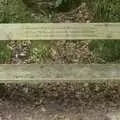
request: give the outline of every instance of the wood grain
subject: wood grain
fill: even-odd
[[[76,40],[99,39],[107,39],[105,40],[112,39],[120,39],[120,23],[33,23],[26,23],[24,24],[0,24],[0,40]]]
[[[17,65],[9,65],[3,64],[1,65],[0,66],[0,83],[20,83],[18,82],[25,83],[33,83],[55,81],[55,82],[66,81],[73,81],[87,82],[87,81],[91,82],[95,81],[93,82],[114,81],[119,81],[120,79],[120,65],[116,64],[107,64],[103,65],[97,64],[82,64],[84,65],[78,64],[67,64],[69,65],[64,64],[58,65],[60,64],[42,64],[44,65],[36,64]]]

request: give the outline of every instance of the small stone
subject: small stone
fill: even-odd
[[[46,112],[48,110],[44,109],[46,108],[42,106],[41,109],[42,112]]]
[[[22,57],[26,56],[26,54],[24,53],[20,53],[21,58]]]
[[[29,90],[27,86],[26,88],[23,88],[24,92],[27,93],[28,93]]]
[[[99,91],[100,89],[100,87],[96,85],[95,87],[95,91]]]
[[[55,49],[51,49],[51,55],[54,57],[57,53],[57,52]]]
[[[87,19],[86,23],[90,23],[92,21],[88,20]]]

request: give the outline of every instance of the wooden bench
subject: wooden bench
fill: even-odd
[[[45,65],[37,64],[33,64],[15,65],[11,65],[3,64],[1,65],[0,66],[0,82],[10,83],[14,82],[15,83],[21,82],[28,83],[32,82],[37,83],[35,82],[62,81],[80,81],[87,82],[85,81],[94,82],[113,81],[120,80],[120,65],[116,64],[86,64],[82,65],[78,64],[43,64]],[[25,24],[0,24],[0,40],[102,40],[106,40],[110,39],[119,40],[120,38],[120,23],[37,23],[31,24],[27,23]]]

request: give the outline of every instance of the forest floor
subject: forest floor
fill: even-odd
[[[117,120],[116,118],[112,119],[115,114],[119,115],[120,103],[120,86],[117,82],[117,84],[102,83],[98,84],[92,83],[49,83],[43,84],[42,83],[35,85],[27,85],[23,84],[19,85],[13,84],[6,84],[0,85],[0,120]],[[30,56],[31,45],[31,41],[25,42],[21,42],[11,41],[8,46],[12,51],[12,58],[10,62],[15,64],[46,63],[87,63],[104,62],[102,59],[96,58],[94,54],[90,51],[88,45],[89,41],[57,41],[51,44],[49,51],[50,56],[44,58],[44,48],[40,54],[44,59],[38,59],[39,55],[36,57],[37,48],[34,49],[34,55]],[[85,2],[78,6],[74,9],[73,9],[68,12],[62,12],[54,14],[54,17],[49,15],[53,22],[80,22],[78,23],[85,22],[91,22],[92,18],[92,15],[87,6]],[[38,13],[32,12],[31,15],[34,19],[37,23],[41,17]],[[17,16],[16,19],[20,19]],[[50,22],[48,19],[46,22]],[[38,43],[36,42],[35,46]]]

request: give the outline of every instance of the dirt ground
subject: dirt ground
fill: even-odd
[[[91,83],[82,83],[77,84],[63,83],[57,83],[49,84],[51,83],[47,83],[43,84],[35,85],[15,85],[11,84],[7,85],[8,86],[4,85],[0,88],[4,88],[0,91],[2,91],[0,95],[0,120],[113,120],[107,115],[115,112],[119,112],[120,106],[120,84],[109,85],[104,83],[97,84]],[[114,115],[116,114],[112,114],[112,116]]]
[[[105,115],[107,114],[100,112],[102,111],[95,111],[94,109],[88,110],[83,109],[83,108],[79,106],[78,105],[79,109],[77,107],[73,107],[73,108],[68,110],[68,109],[63,108],[60,104],[53,103],[49,104],[43,106],[35,107],[32,105],[24,105],[17,103],[12,103],[8,101],[1,101],[0,108],[0,120],[111,120]]]

